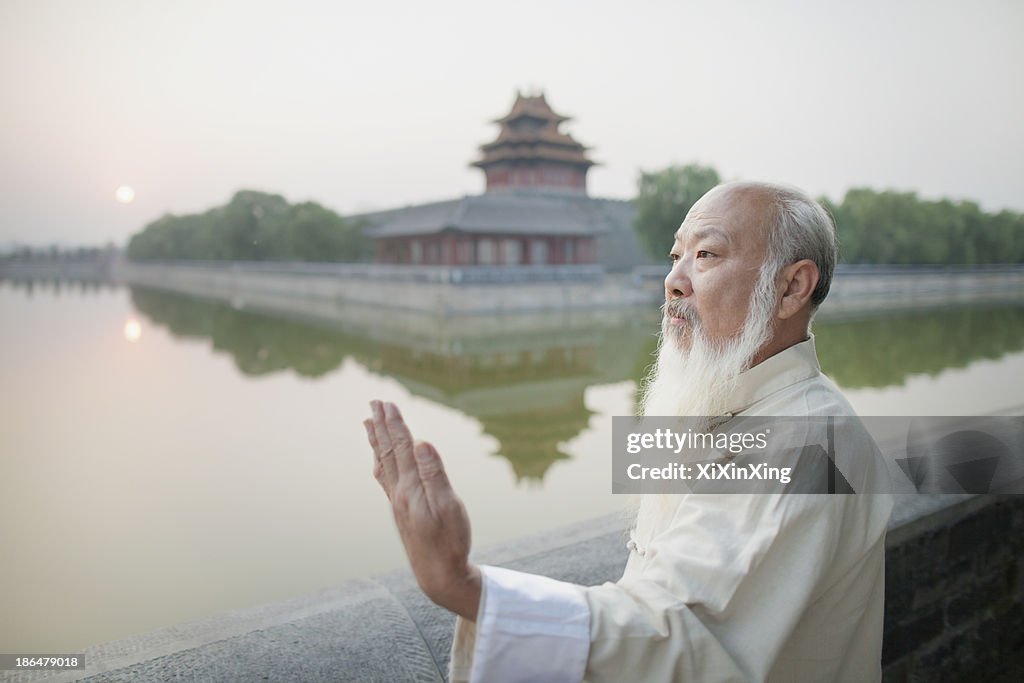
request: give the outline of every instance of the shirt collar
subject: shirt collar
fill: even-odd
[[[807,339],[783,350],[740,374],[725,415],[730,416],[740,413],[756,402],[783,388],[820,374],[820,367],[817,359],[813,333]]]

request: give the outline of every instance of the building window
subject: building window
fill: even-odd
[[[472,241],[468,240],[462,240],[457,243],[456,250],[456,262],[460,265],[469,265],[474,264],[474,245]]]
[[[573,239],[567,239],[564,243],[564,247],[565,255],[564,262],[568,264],[570,263],[574,263],[574,250],[575,244]]]
[[[540,265],[547,264],[549,259],[548,252],[548,246],[546,241],[539,239],[535,239],[530,242],[530,264]]]
[[[513,239],[505,239],[502,243],[502,263],[506,265],[518,265],[521,261],[522,251],[520,241]]]
[[[482,265],[491,265],[495,264],[497,260],[496,256],[496,245],[494,241],[490,239],[482,239],[478,241],[477,250],[478,263]]]
[[[441,260],[441,244],[435,241],[428,243],[426,253],[427,259],[427,263],[432,264],[438,264]]]
[[[423,258],[423,247],[419,240],[413,240],[410,245],[410,259],[413,264],[418,264],[422,262]]]

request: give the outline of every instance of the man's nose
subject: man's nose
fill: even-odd
[[[693,293],[691,281],[685,272],[684,262],[680,260],[674,263],[672,268],[665,279],[665,296],[667,300],[683,297],[689,297]]]

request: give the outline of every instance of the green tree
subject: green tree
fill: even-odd
[[[360,255],[360,234],[349,227],[340,216],[315,203],[307,202],[290,207],[287,224],[284,233],[286,250],[289,258],[307,261],[357,260]]]
[[[836,205],[824,198],[823,203],[836,220],[841,260],[846,263],[964,265],[1024,262],[1024,215],[1009,211],[992,214],[984,212],[976,203],[968,201],[936,200],[923,200],[911,192],[878,191],[866,188],[855,188],[848,191],[840,204]]]
[[[231,258],[250,261],[267,260],[272,256],[275,233],[283,229],[283,219],[289,211],[289,204],[282,196],[252,191],[238,191],[218,215],[215,228],[222,236]]]
[[[355,261],[367,258],[370,250],[369,240],[363,234],[362,226],[346,219],[312,201],[292,206],[282,196],[252,191],[239,191],[226,205],[213,208],[203,213],[180,216],[168,214],[152,222],[129,240],[127,255],[132,260],[160,259],[173,260],[234,260],[255,261],[278,260],[322,261]]]
[[[664,258],[671,247],[674,234],[692,205],[706,192],[720,183],[720,177],[715,169],[694,164],[684,166],[672,166],[656,172],[642,172],[638,182],[638,193],[635,202],[636,209],[634,226],[644,246],[654,258]]]

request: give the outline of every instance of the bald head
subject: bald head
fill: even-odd
[[[732,182],[716,186],[695,203],[687,217],[695,211],[722,214],[728,212],[731,220],[765,252],[765,266],[778,274],[787,265],[803,260],[810,260],[817,268],[817,282],[809,300],[812,312],[824,301],[829,291],[838,255],[837,237],[833,221],[821,205],[799,189],[779,184],[760,182]]]
[[[751,235],[762,233],[767,237],[765,217],[773,212],[776,199],[772,187],[766,184],[746,182],[723,183],[711,189],[698,200],[687,214],[687,218],[699,216],[722,218],[727,214],[738,230]]]
[[[754,363],[806,338],[815,312],[828,293],[836,259],[836,242],[833,224],[822,207],[798,190],[774,184],[745,182],[716,186],[693,205],[675,236],[672,254],[673,268],[665,279],[666,329],[682,348],[690,345],[696,329],[714,344],[729,344],[740,338],[753,320],[760,320],[765,339],[755,355]]]

